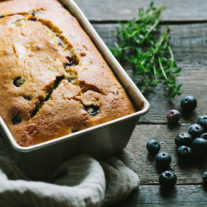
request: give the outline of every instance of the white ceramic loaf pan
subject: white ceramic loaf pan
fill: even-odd
[[[2,136],[3,137],[8,148],[8,152],[19,164],[22,169],[31,177],[35,179],[38,179],[46,177],[62,162],[75,155],[82,153],[90,154],[91,155],[98,159],[115,154],[126,146],[135,127],[140,116],[147,112],[149,109],[149,103],[144,97],[125,71],[120,65],[94,29],[76,3],[72,0],[61,0],[60,2],[64,4],[73,15],[77,18],[84,29],[92,39],[94,43],[110,66],[111,68],[133,102],[138,110],[137,112],[121,118],[102,124],[65,136],[49,141],[34,146],[22,147],[18,145],[1,117],[0,118],[0,128]]]

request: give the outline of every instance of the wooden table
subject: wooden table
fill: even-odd
[[[141,182],[140,189],[136,191],[126,200],[116,205],[118,207],[153,206],[207,206],[207,192],[203,189],[201,175],[207,168],[207,162],[199,164],[195,163],[190,166],[183,166],[179,164],[176,156],[175,149],[174,139],[177,133],[181,131],[186,131],[189,125],[196,122],[196,117],[201,114],[207,114],[207,0],[156,0],[154,4],[159,5],[165,4],[168,8],[163,12],[164,28],[167,23],[172,30],[171,35],[171,44],[177,62],[183,69],[177,82],[183,82],[182,92],[182,96],[171,100],[167,98],[167,94],[162,86],[158,87],[146,96],[151,105],[151,109],[140,121],[135,130],[129,143],[126,148],[131,154],[131,158],[127,160],[129,165],[139,175]],[[113,47],[116,40],[116,28],[118,20],[126,21],[136,16],[140,7],[148,8],[150,0],[75,0],[92,23],[97,31],[109,47]],[[149,158],[145,147],[147,140],[153,138],[157,138],[162,143],[162,151],[168,151],[172,156],[172,162],[176,164],[175,168],[175,172],[178,178],[177,185],[173,191],[169,193],[160,191],[160,187],[158,183],[159,172],[156,170],[154,161]],[[189,94],[195,96],[198,102],[197,109],[190,118],[186,119],[182,118],[180,125],[172,129],[169,128],[166,123],[166,115],[167,111],[173,108],[179,108],[180,98]],[[131,68],[127,66],[126,70],[131,75]]]

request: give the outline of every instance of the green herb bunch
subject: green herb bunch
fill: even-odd
[[[145,12],[142,7],[139,11],[138,18],[140,20],[135,19],[131,20],[126,23],[119,23],[121,28],[117,28],[117,36],[120,43],[115,45],[115,48],[111,49],[116,58],[122,63],[129,62],[132,66],[134,74],[140,77],[136,83],[143,93],[150,87],[156,87],[160,82],[164,84],[169,92],[169,96],[174,97],[175,95],[179,95],[182,93],[180,91],[182,84],[176,85],[176,78],[181,70],[181,68],[177,67],[170,44],[170,31],[167,27],[164,32],[161,33],[159,29],[161,20],[161,14],[165,7],[156,8],[152,2],[149,7]]]

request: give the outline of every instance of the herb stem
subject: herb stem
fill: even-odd
[[[169,92],[169,97],[173,97],[181,94],[180,89],[182,84],[176,85],[176,78],[179,74],[182,68],[177,67],[171,46],[170,45],[170,30],[168,27],[164,32],[160,32],[159,30],[161,19],[161,14],[165,7],[155,7],[152,2],[147,10],[140,8],[139,12],[138,19],[134,19],[129,21],[125,23],[120,23],[120,26],[117,31],[117,38],[120,43],[116,45],[114,49],[111,49],[114,55],[123,63],[127,63],[131,64],[133,71],[134,75],[140,76],[137,78],[133,78],[136,82],[137,86],[139,86],[140,90],[144,92],[150,87],[156,87],[160,83],[166,86],[166,87]]]
[[[170,45],[169,44],[168,49],[171,57],[171,61],[174,61],[174,56]]]
[[[144,37],[141,43],[142,43],[147,39],[150,34],[157,26],[160,22],[160,19],[159,19],[153,24],[155,25],[152,25],[150,29]]]
[[[166,81],[168,80],[167,76],[163,68],[160,58],[158,58],[158,60],[160,67],[161,70],[163,75],[164,76]]]

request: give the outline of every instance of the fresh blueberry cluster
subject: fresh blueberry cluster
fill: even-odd
[[[180,107],[181,107],[181,113],[178,111],[179,110],[174,109],[170,110],[167,114],[167,120],[169,125],[174,125],[178,123],[181,117],[181,114],[187,114],[192,112],[197,106],[197,99],[196,101],[195,97],[191,96],[187,96],[185,97],[181,100]]]
[[[149,141],[148,142],[146,146],[149,153],[155,158],[156,164],[159,168],[164,170],[161,174],[159,178],[160,185],[163,187],[168,187],[168,188],[172,187],[176,184],[177,178],[174,172],[167,170],[166,170],[169,166],[171,162],[172,159],[170,154],[166,152],[159,152],[161,148],[160,143],[154,139]]]
[[[206,152],[207,148],[207,144],[206,133],[201,125],[197,124],[192,124],[188,129],[188,133],[184,132],[179,133],[176,137],[175,140],[175,142],[178,148],[177,149],[177,153],[179,158],[183,160],[186,160],[192,158],[192,156],[197,155],[199,156],[204,154]],[[198,120],[200,117],[199,115]]]
[[[207,151],[207,115],[200,115],[197,119],[197,123],[193,124],[188,128],[188,132],[181,132],[177,135],[175,139],[175,143],[177,146],[177,155],[180,161],[191,161],[193,157],[198,157],[204,156]],[[156,164],[160,169],[166,169],[161,174],[159,178],[160,185],[163,187],[168,187],[168,188],[172,187],[176,184],[177,178],[174,172],[166,170],[170,165],[172,159],[170,154],[166,152],[159,152],[161,148],[160,143],[154,139],[149,141],[146,146],[149,153],[155,158]],[[189,113],[193,111],[197,107],[197,103],[196,99],[192,96],[185,96],[181,101],[181,113],[177,109],[170,110],[167,115],[167,119],[169,124],[177,124],[180,118],[182,113]],[[205,171],[202,176],[204,184],[207,184],[207,171]]]
[[[175,139],[175,142],[177,146],[177,154],[180,160],[183,161],[191,161],[193,157],[200,157],[200,158],[206,155],[207,149],[207,115],[202,115],[197,117],[197,123],[191,125],[188,129],[188,133],[186,132],[182,132],[177,135]],[[207,171],[205,171],[202,176],[204,184],[207,184]]]

